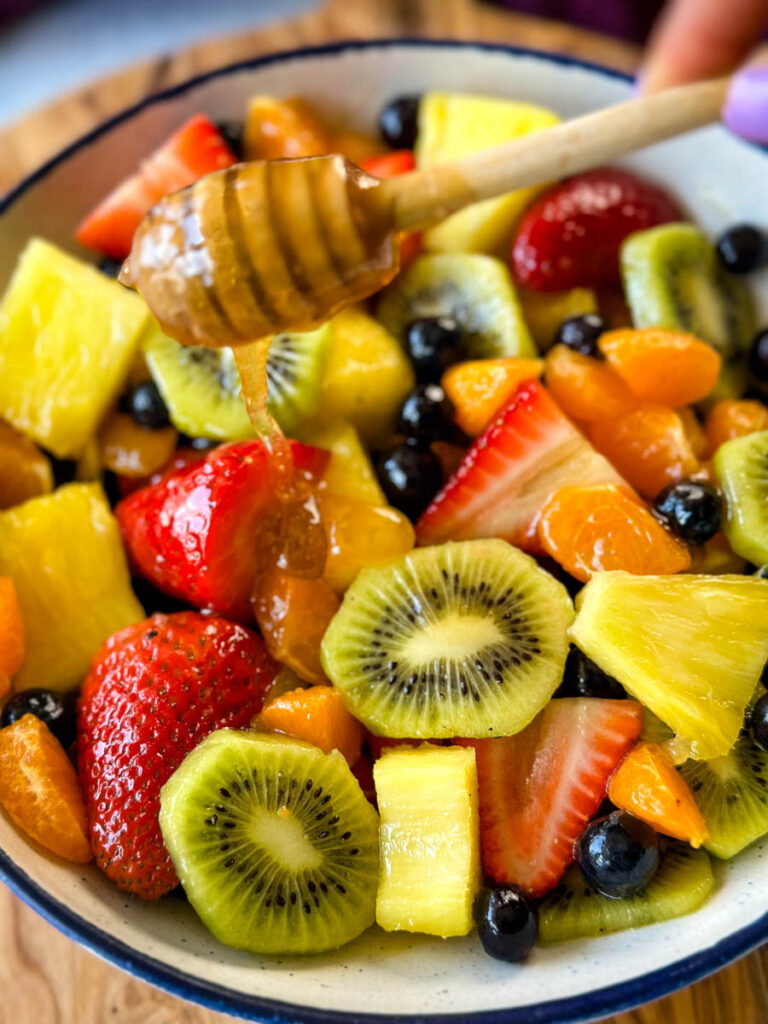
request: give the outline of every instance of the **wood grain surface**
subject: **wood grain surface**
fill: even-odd
[[[164,56],[126,69],[61,98],[0,131],[0,195],[41,162],[104,119],[149,94],[212,68],[272,51],[342,39],[401,36],[459,38],[504,42],[566,53],[631,72],[637,65],[638,52],[634,47],[561,24],[509,13],[468,0],[331,0],[295,21],[271,25],[235,37],[206,41],[180,53]],[[131,978],[78,948],[0,886],[0,1024],[106,1024],[221,1024],[232,1019],[180,1001]],[[765,1024],[768,1020],[768,950],[764,949],[695,985],[664,1000],[613,1018],[610,1024]]]

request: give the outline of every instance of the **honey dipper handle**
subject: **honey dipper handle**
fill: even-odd
[[[398,229],[420,229],[435,223],[470,204],[520,188],[558,179],[601,165],[636,150],[719,120],[731,79],[724,77],[682,86],[606,108],[447,164],[422,169],[382,182],[381,197],[390,209]]]

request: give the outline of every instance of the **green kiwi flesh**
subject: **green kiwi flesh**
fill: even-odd
[[[393,335],[403,342],[410,323],[419,318],[451,316],[462,330],[467,359],[503,357],[535,356],[537,351],[527,326],[507,267],[502,261],[490,256],[478,254],[434,254],[418,257],[384,292],[377,308],[377,317]]]
[[[572,866],[558,886],[547,895],[539,907],[539,940],[544,944],[553,944],[572,939],[593,937],[673,919],[695,911],[703,904],[713,890],[715,881],[708,855],[702,850],[693,850],[686,844],[671,842],[662,857],[658,871],[645,889],[627,898],[615,899],[604,896],[585,884],[578,866]]]
[[[573,619],[573,607],[565,588],[524,553],[500,539],[465,541],[418,549],[385,566],[363,570],[348,590],[322,641],[322,659],[326,671],[354,715],[375,734],[392,737],[430,738],[506,736],[521,731],[543,707],[561,682],[568,647],[567,630]]]
[[[713,459],[713,469],[724,495],[726,504],[726,519],[724,529],[729,542],[736,553],[758,566],[768,561],[768,431],[761,431],[726,442],[719,447]]]
[[[280,736],[223,729],[213,733],[192,751],[162,789],[160,823],[164,840],[190,903],[213,935],[226,945],[258,954],[293,954],[318,953],[341,946],[358,936],[374,922],[378,869],[378,816],[363,794],[342,755],[335,751],[329,755],[306,743]]]
[[[709,761],[691,760],[680,766],[679,770],[690,788],[706,822],[709,838],[704,845],[712,854],[722,859],[731,858],[753,842],[768,833],[768,754],[756,745],[747,733],[743,733],[729,753]]]
[[[144,344],[145,357],[151,374],[166,403],[172,423],[182,432],[193,437],[203,437],[223,441],[254,437],[254,431],[240,393],[240,378],[232,349],[180,345],[157,330],[150,333]],[[330,330],[327,325],[314,332],[276,335],[270,343],[267,365],[270,410],[284,432],[290,435],[318,410],[325,359],[330,339]]]
[[[666,224],[630,235],[622,245],[620,260],[625,292],[635,327],[656,327],[689,332],[707,341],[728,361],[749,348],[755,327],[755,315],[749,292],[744,284],[722,269],[712,245],[703,233],[693,225],[684,223]]]

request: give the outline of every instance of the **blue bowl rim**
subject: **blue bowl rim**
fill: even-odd
[[[85,920],[50,895],[0,849],[0,881],[4,882],[19,898],[70,939],[137,978],[175,995],[215,1011],[266,1024],[416,1024],[422,1020],[426,1024],[576,1024],[627,1011],[668,995],[703,978],[759,947],[768,939],[768,914],[705,950],[638,977],[575,996],[515,1008],[456,1014],[403,1015],[354,1013],[320,1009],[244,994],[176,969],[138,951]],[[151,105],[171,99],[210,80],[287,61],[354,51],[400,47],[469,49],[532,58],[551,63],[582,68],[629,84],[632,77],[615,69],[567,55],[510,45],[463,40],[403,38],[345,41],[281,51],[227,65],[189,79],[170,88],[152,94],[104,122],[57,153],[0,198],[0,216],[37,183],[76,152]]]

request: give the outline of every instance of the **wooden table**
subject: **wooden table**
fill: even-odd
[[[481,6],[474,0],[331,0],[299,19],[234,37],[206,42],[181,53],[148,61],[62,98],[0,132],[0,194],[36,165],[98,122],[147,94],[217,66],[276,50],[346,38],[409,36],[483,39],[563,52],[629,71],[637,67],[638,53],[634,47],[571,27]],[[107,966],[66,939],[0,886],[0,1024],[102,1024],[109,1020],[125,1024],[223,1024],[228,1018],[176,1000]],[[768,950],[762,950],[687,990],[650,1006],[612,1019],[612,1024],[764,1024],[768,1019]]]

